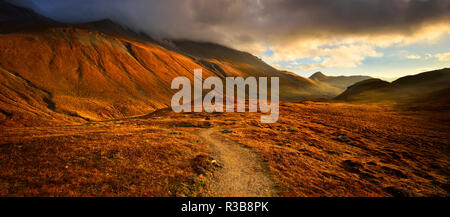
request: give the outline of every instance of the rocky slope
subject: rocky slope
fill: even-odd
[[[101,120],[146,114],[157,109],[167,107],[170,103],[171,97],[175,91],[170,89],[172,79],[178,76],[185,76],[192,79],[194,68],[203,68],[203,77],[216,76],[222,77],[231,76],[280,77],[280,96],[282,100],[298,100],[319,97],[328,97],[336,95],[336,91],[322,87],[312,80],[287,72],[278,71],[251,54],[224,47],[216,44],[187,41],[175,41],[168,43],[157,42],[145,35],[135,33],[110,21],[102,21],[85,24],[71,25],[58,23],[45,18],[29,10],[14,6],[3,2],[0,6],[1,15],[0,44],[0,91],[0,117],[3,122],[25,122],[29,124],[40,119],[63,119],[68,121]]]

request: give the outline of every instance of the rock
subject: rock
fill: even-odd
[[[350,160],[345,160],[341,162],[341,164],[345,170],[355,173],[359,173],[360,171],[364,166],[364,165],[358,162],[357,162]]]
[[[211,163],[213,166],[218,167],[222,167],[216,160],[212,160]]]
[[[169,132],[166,134],[171,135],[180,135],[183,133],[179,132]]]
[[[221,132],[223,133],[231,133],[234,131],[230,129],[226,129]]]
[[[392,187],[389,187],[383,188],[383,190],[395,197],[411,197],[413,196],[411,192],[410,191],[405,189],[401,189],[394,187],[390,186]]]
[[[352,140],[350,138],[344,135],[339,135],[338,138],[339,141],[344,142],[349,142]]]
[[[298,132],[298,129],[293,128],[289,128],[288,131],[291,132]]]
[[[406,174],[399,170],[385,166],[382,166],[381,169],[382,169],[386,172],[385,173],[391,176],[395,176],[399,178],[403,178],[405,179],[409,177]]]
[[[373,166],[377,166],[377,163],[372,161],[370,162],[369,162],[366,164]]]
[[[203,154],[199,154],[201,155],[198,155],[192,160],[191,165],[194,170],[197,174],[205,174],[214,170],[214,168],[211,162],[212,162],[213,159],[209,156]]]

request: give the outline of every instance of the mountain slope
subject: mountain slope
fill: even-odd
[[[184,41],[176,41],[170,46],[156,42],[147,36],[135,33],[109,21],[105,21],[76,25],[69,25],[53,22],[34,14],[23,19],[11,16],[4,23],[9,24],[25,20],[27,24],[18,29],[6,27],[0,31],[0,76],[2,82],[0,86],[0,117],[2,122],[7,123],[23,122],[30,124],[39,119],[76,121],[85,120],[101,120],[146,114],[157,109],[168,107],[172,96],[176,91],[170,89],[172,79],[179,76],[185,76],[192,79],[194,68],[203,68],[203,76],[244,76],[280,76],[280,94],[282,100],[297,100],[315,97],[332,96],[336,93],[322,87],[315,82],[291,73],[276,70],[252,55],[214,44]],[[29,10],[2,3],[3,10],[15,10],[11,14],[23,13],[28,14]]]
[[[391,84],[388,82],[384,81],[380,79],[370,79],[362,81],[361,81],[354,84],[348,87],[347,90],[342,93],[336,97],[334,98],[338,100],[357,101],[362,101],[370,99],[375,99],[377,94],[377,92],[384,93],[389,88]]]
[[[372,79],[360,82],[357,83],[347,88],[347,90],[335,98],[336,100],[355,101],[391,101],[403,103],[421,102],[426,103],[430,99],[443,99],[448,98],[444,92],[450,88],[450,68],[444,68],[444,69],[426,72],[415,75],[408,76],[400,78],[391,83],[379,80],[380,79]]]
[[[239,51],[219,45],[211,43],[182,40],[173,41],[175,49],[192,58],[202,66],[216,73],[216,75],[220,77],[227,76],[241,76],[245,78],[249,76],[262,77],[280,77],[280,98],[286,100],[296,100],[314,97],[331,97],[337,95],[338,91],[333,88],[324,87],[323,85],[309,79],[297,75],[291,72],[277,70],[260,59],[248,53]]]
[[[35,87],[45,93],[47,98],[55,105],[53,111],[67,113],[74,113],[89,119],[99,119],[119,117],[145,113],[160,108],[166,107],[170,101],[169,97],[172,93],[170,88],[171,77],[182,76],[188,76],[192,73],[188,69],[201,67],[190,59],[155,44],[151,46],[110,36],[84,29],[72,28],[56,28],[49,32],[41,32],[37,34],[18,33],[5,35],[0,38],[0,63],[1,73],[5,78],[14,74],[24,81],[22,86],[8,85],[3,82],[1,89],[9,89],[17,92],[23,86],[28,87]],[[28,95],[28,91],[19,92],[21,98],[36,98]],[[18,97],[2,96],[6,98],[10,98],[14,101]],[[206,75],[213,75],[205,71]]]
[[[364,80],[370,79],[373,77],[367,76],[327,76],[321,72],[316,72],[316,73],[310,76],[309,78],[314,81],[324,83],[340,90],[343,91],[348,87],[351,85]]]

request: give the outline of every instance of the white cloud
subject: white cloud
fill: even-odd
[[[424,58],[426,60],[430,59],[434,57],[432,54],[428,53],[427,53]]]
[[[293,62],[304,59],[314,60],[315,62],[297,65],[290,63],[285,67],[289,70],[295,70],[299,71],[304,70],[329,68],[333,67],[346,68],[353,68],[361,65],[366,58],[377,58],[385,55],[377,50],[378,48],[395,47],[404,47],[412,44],[425,43],[435,43],[444,36],[450,34],[450,24],[438,24],[436,25],[423,26],[413,33],[407,35],[403,34],[395,34],[363,35],[329,36],[322,38],[298,38],[288,42],[272,42],[271,47],[273,54],[270,56],[263,56],[264,60],[271,64],[283,62]],[[401,56],[411,59],[419,59],[423,57],[416,55],[409,55],[405,49]],[[423,58],[438,57],[431,55],[424,55]],[[441,59],[445,59],[445,56],[440,56]]]
[[[408,59],[413,59],[414,60],[419,59],[422,57],[418,55],[409,55],[405,57]]]
[[[352,41],[332,42],[325,40],[322,41],[318,40],[314,40],[310,41],[299,41],[299,43],[289,47],[283,46],[274,46],[270,48],[275,52],[272,56],[268,57],[268,55],[262,58],[270,63],[285,62],[293,62],[287,65],[296,70],[335,67],[351,68],[362,64],[362,61],[368,57],[381,57],[384,55],[376,51],[376,46],[364,42]],[[312,59],[316,63],[306,64],[295,64],[296,61],[301,59]]]
[[[443,53],[435,54],[435,56],[438,60],[443,62],[450,61],[450,52],[446,52],[448,53]]]
[[[318,62],[323,60],[322,59],[322,58],[318,56],[315,56],[313,59],[313,60]]]

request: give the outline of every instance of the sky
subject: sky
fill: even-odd
[[[303,76],[308,76],[317,71],[321,71],[328,75],[366,75],[389,79],[450,66],[450,0],[212,0],[45,0],[10,0],[10,2],[31,8],[41,14],[62,22],[77,23],[93,21],[107,18],[138,31],[144,32],[157,39],[186,39],[213,42],[252,53],[278,69],[291,71]]]

